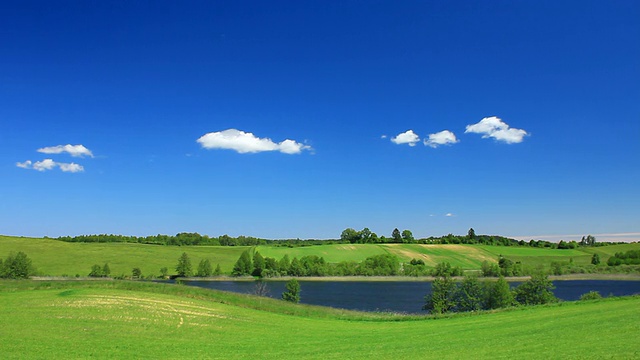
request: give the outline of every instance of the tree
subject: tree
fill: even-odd
[[[265,262],[264,258],[260,253],[256,251],[254,254],[253,259],[253,268],[252,275],[255,276],[261,277],[262,273],[265,268]]]
[[[301,263],[297,258],[298,257],[294,257],[291,263],[288,273],[293,276],[304,276],[305,274],[305,270]]]
[[[183,253],[179,259],[177,264],[176,267],[177,275],[180,277],[188,277],[193,275],[192,266],[189,257],[186,252],[183,252]]]
[[[142,276],[142,272],[140,268],[138,267],[136,267],[132,269],[132,278],[137,279],[141,278]]]
[[[253,266],[249,250],[247,250],[242,253],[240,257],[237,261],[233,268],[232,274],[236,276],[251,275],[253,268]]]
[[[212,267],[210,262],[208,259],[204,259],[199,262],[197,276],[202,277],[206,277],[211,276],[212,272]]]
[[[502,308],[506,307],[513,306],[515,302],[513,294],[508,283],[503,276],[499,276],[501,277],[494,283],[488,282],[485,283],[486,288],[485,291],[486,296],[485,305],[485,309],[493,309]]]
[[[98,264],[94,264],[91,269],[91,272],[87,275],[90,277],[101,277],[103,276],[102,267],[101,268]]]
[[[404,243],[410,243],[414,241],[414,238],[411,231],[409,230],[403,230],[401,236],[403,244]]]
[[[166,278],[168,277],[168,269],[167,267],[163,267],[160,269],[161,277]]]
[[[109,267],[108,263],[105,263],[102,269],[102,276],[105,277],[109,277],[111,273],[110,267]]]
[[[422,308],[433,314],[441,314],[449,312],[453,310],[456,304],[455,300],[456,296],[456,285],[450,276],[437,277],[432,283],[432,292],[425,297],[425,304]]]
[[[222,274],[222,270],[221,269],[220,264],[217,264],[217,265],[213,273],[214,276],[220,276]]]
[[[393,242],[396,243],[401,243],[402,241],[402,237],[400,231],[396,228],[395,228],[392,233]]]
[[[486,260],[482,263],[481,267],[482,275],[485,277],[496,277],[500,275],[500,269],[498,265],[494,263],[490,263],[490,262]]]
[[[529,280],[519,285],[515,290],[515,300],[519,303],[525,305],[534,305],[550,303],[559,301],[552,292],[555,287],[546,274],[539,273],[531,276]]]
[[[300,301],[300,293],[301,291],[299,282],[294,278],[293,278],[286,283],[286,291],[282,293],[282,299],[286,301],[289,301],[295,303],[299,303]]]
[[[284,276],[285,275],[289,274],[291,264],[290,261],[289,256],[285,254],[278,263],[278,267],[280,274]]]
[[[470,228],[468,232],[468,238],[471,239],[475,239],[476,236],[475,231],[473,228]]]
[[[581,238],[580,245],[585,246],[594,246],[596,241],[595,237],[591,235],[587,235],[589,236],[584,236]]]
[[[449,262],[441,262],[443,263],[438,263],[433,271],[433,276],[440,276],[438,277],[451,276],[452,274],[452,268]]]
[[[351,228],[346,228],[341,234],[341,240],[345,241],[349,241],[351,243],[355,243],[359,242],[360,238],[360,235],[355,229]]]
[[[594,253],[591,260],[591,264],[595,265],[599,265],[600,263],[600,259],[599,255],[600,254]]]
[[[476,311],[483,309],[485,297],[484,290],[478,280],[477,276],[473,275],[471,276],[466,276],[460,285],[456,295],[456,305],[457,311],[465,312]]]
[[[19,252],[14,255],[13,253],[9,254],[6,259],[2,262],[0,262],[0,277],[8,278],[13,279],[25,279],[32,275],[35,271],[32,262],[24,252]]]

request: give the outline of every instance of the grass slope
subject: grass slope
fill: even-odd
[[[108,263],[114,276],[125,274],[130,275],[133,267],[140,267],[144,275],[159,275],[161,267],[167,267],[170,272],[174,272],[178,257],[184,252],[188,252],[195,272],[199,260],[208,258],[214,267],[220,263],[223,272],[229,274],[241,253],[251,247],[191,246],[170,246],[118,243],[70,243],[49,239],[0,236],[0,257],[4,258],[11,252],[23,251],[30,257],[40,274],[55,276],[66,275],[71,276],[88,274],[92,265]],[[484,260],[496,262],[500,254],[514,261],[521,261],[524,265],[534,267],[540,266],[549,267],[552,261],[568,262],[572,258],[574,263],[580,265],[589,264],[593,253],[598,253],[603,263],[616,252],[640,249],[640,243],[600,247],[565,250],[539,248],[472,245],[374,244],[333,245],[322,245],[291,248],[287,247],[259,246],[254,248],[264,256],[279,259],[286,254],[291,258],[312,255],[322,256],[327,262],[334,263],[345,261],[361,261],[370,256],[388,253],[394,254],[402,261],[407,262],[414,258],[424,260],[427,265],[432,266],[445,261],[465,269],[479,269]]]
[[[362,314],[309,306],[288,304],[281,301],[161,284],[134,284],[126,282],[90,284],[72,283],[34,284],[30,282],[0,282],[0,359],[51,358],[199,358],[234,359],[256,358],[267,359],[299,358],[310,359],[399,359],[410,358],[433,359],[501,359],[513,358],[546,359],[553,358],[572,359],[605,358],[628,359],[640,357],[640,327],[636,320],[640,314],[640,298],[635,297],[517,309],[510,311],[436,319]],[[41,290],[27,290],[36,286]]]
[[[68,243],[51,239],[27,238],[0,236],[0,257],[5,258],[9,253],[21,251],[27,254],[40,274],[55,276],[65,275],[72,276],[76,275],[87,276],[94,264],[102,265],[108,263],[113,276],[122,274],[131,275],[132,268],[139,267],[144,275],[159,275],[161,267],[167,267],[170,273],[174,272],[178,259],[183,252],[187,252],[192,262],[192,266],[195,272],[200,259],[208,258],[215,269],[216,264],[220,264],[223,272],[231,272],[233,265],[247,247],[192,246],[188,247],[119,243]]]

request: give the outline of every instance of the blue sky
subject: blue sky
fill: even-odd
[[[336,238],[347,226],[389,236],[393,228],[410,229],[417,237],[463,234],[472,226],[478,233],[568,240],[592,233],[609,239],[640,240],[640,4],[636,1],[312,1],[146,2],[21,1],[0,3],[0,234],[50,236],[104,233],[143,235],[195,232],[216,236],[224,234],[277,238]]]

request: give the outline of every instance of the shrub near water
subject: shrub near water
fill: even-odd
[[[9,254],[5,260],[0,259],[0,278],[19,279],[25,279],[34,274],[35,272],[32,262],[25,253],[19,252],[15,254]]]

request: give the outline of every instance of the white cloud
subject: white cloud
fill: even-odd
[[[312,150],[310,146],[299,143],[293,140],[287,139],[279,143],[274,142],[268,138],[257,138],[254,134],[234,129],[228,129],[223,131],[207,133],[196,141],[205,149],[225,149],[234,150],[241,154],[246,153],[255,153],[267,151],[279,151],[286,154],[296,154],[300,153],[304,150]]]
[[[54,168],[55,168],[56,164],[52,159],[46,159],[44,160],[35,162],[33,165],[33,169],[37,170],[38,171],[43,171],[50,170]]]
[[[475,133],[482,134],[482,138],[486,138],[491,137],[498,141],[501,141],[509,144],[522,142],[524,138],[528,134],[525,130],[519,129],[511,128],[498,117],[493,116],[484,118],[478,123],[466,126],[465,133]]]
[[[22,163],[18,162],[16,164],[17,168],[18,167],[22,168],[27,169],[31,168],[32,162],[29,160],[26,161]]]
[[[415,146],[415,145],[420,139],[418,135],[411,130],[409,130],[405,132],[397,135],[397,136],[392,138],[391,141],[396,144],[407,144],[410,146]]]
[[[386,139],[387,137],[387,135],[381,135],[381,139]]]
[[[83,166],[73,163],[62,163],[56,162],[51,159],[46,159],[33,163],[32,161],[28,160],[22,163],[18,162],[16,164],[17,167],[36,170],[42,172],[54,169],[54,168],[58,167],[64,172],[70,172],[75,173],[84,171]]]
[[[456,137],[454,133],[448,130],[445,130],[440,132],[429,135],[428,139],[424,139],[424,144],[431,147],[435,148],[441,145],[447,145],[454,144],[460,141]]]
[[[451,217],[455,216],[455,215],[451,213],[448,213],[444,215],[447,217]]]
[[[69,144],[65,145],[61,145],[49,147],[45,147],[37,150],[38,152],[48,154],[56,154],[67,153],[74,157],[81,157],[86,156],[93,157],[92,152],[83,145],[72,145]]]
[[[57,163],[57,164],[63,172],[69,172],[74,173],[79,172],[83,172],[84,170],[83,166],[80,165],[75,163]]]

